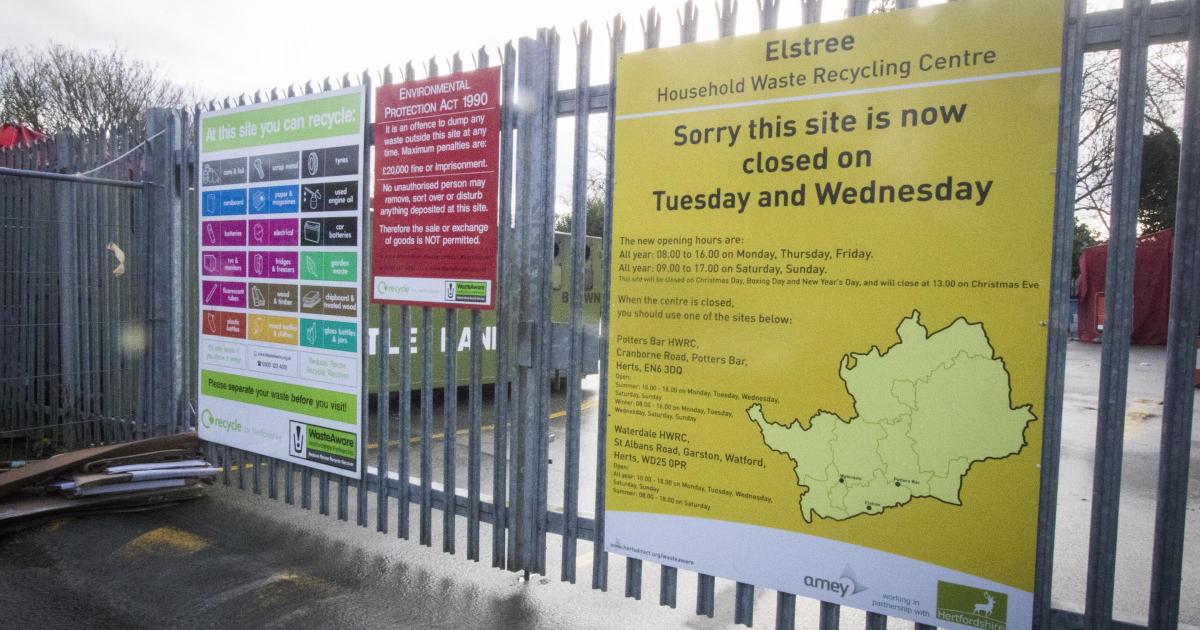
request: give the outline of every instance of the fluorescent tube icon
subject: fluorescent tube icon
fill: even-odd
[[[204,302],[208,303],[212,302],[215,296],[219,289],[219,283],[213,282],[210,289],[206,294],[204,298]]]

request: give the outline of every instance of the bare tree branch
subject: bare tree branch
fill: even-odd
[[[78,133],[95,133],[120,124],[138,121],[146,110],[153,107],[179,107],[192,100],[189,90],[168,80],[157,66],[129,58],[123,50],[115,48],[110,51],[73,49],[59,44],[50,44],[44,48],[21,51],[11,48],[0,51],[0,122],[14,122],[44,133],[72,130]]]

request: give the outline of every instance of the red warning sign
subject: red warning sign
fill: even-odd
[[[496,67],[378,88],[376,95],[376,121],[374,133],[375,180],[372,255],[372,301],[378,303],[494,309],[496,276],[498,177],[500,150],[500,69]]]

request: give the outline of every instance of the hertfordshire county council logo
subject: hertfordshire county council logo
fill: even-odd
[[[985,630],[1006,630],[1007,616],[1007,595],[993,591],[948,582],[938,581],[937,610],[936,614],[938,619]]]

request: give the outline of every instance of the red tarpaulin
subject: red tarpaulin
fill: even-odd
[[[9,124],[0,125],[0,148],[5,148],[16,145],[27,145],[37,141],[44,137],[42,134],[22,126]]]
[[[1138,238],[1135,254],[1134,302],[1131,342],[1135,344],[1164,345],[1167,339],[1173,241],[1173,230],[1168,229]],[[1097,326],[1103,324],[1104,314],[1107,244],[1102,244],[1083,250],[1079,261],[1080,273],[1078,281],[1079,294],[1078,327],[1080,340],[1090,342],[1099,341]]]

